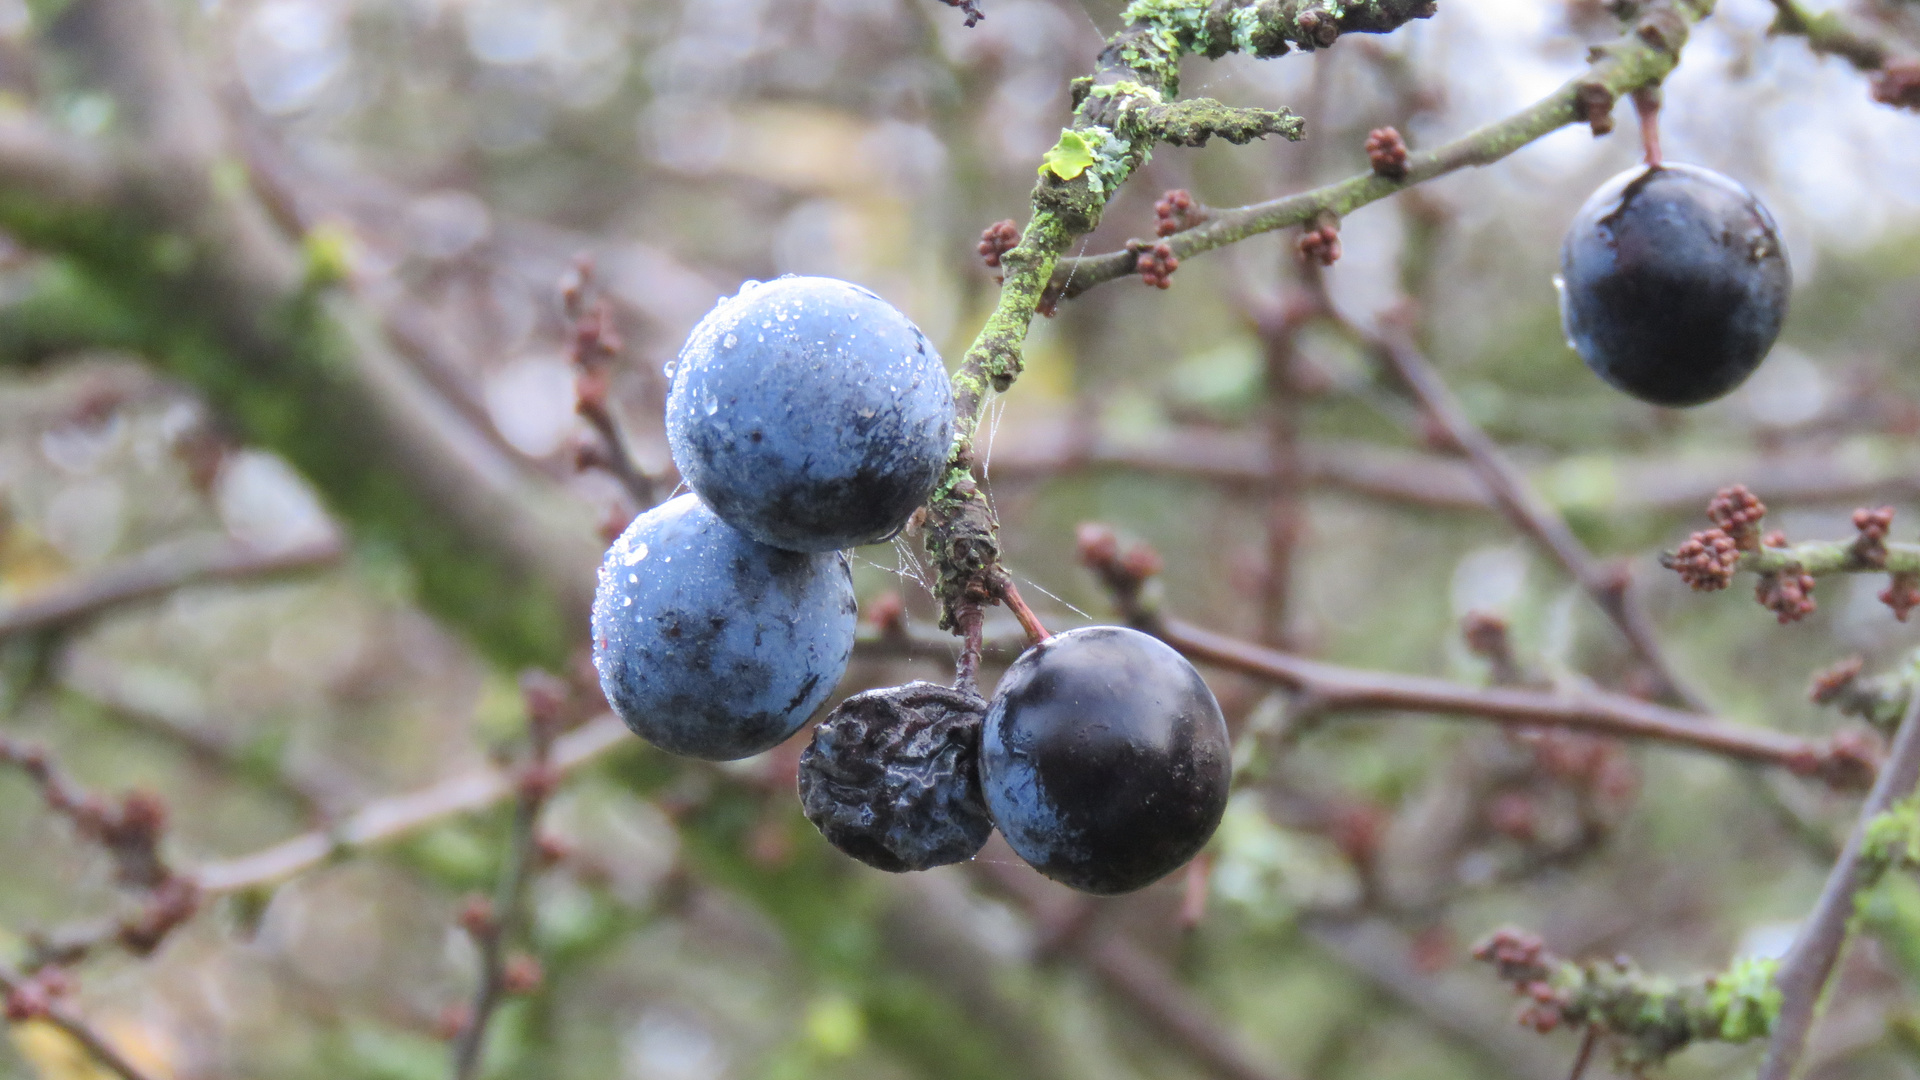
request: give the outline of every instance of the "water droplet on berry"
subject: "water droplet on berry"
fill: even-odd
[[[731,349],[737,346],[738,340],[737,335],[729,332],[723,340],[723,348]]]
[[[646,558],[649,552],[648,544],[643,543],[636,543],[627,553],[624,559],[625,565],[634,565]]]

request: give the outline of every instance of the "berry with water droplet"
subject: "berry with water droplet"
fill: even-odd
[[[832,278],[786,276],[725,299],[697,325],[680,353],[667,402],[667,430],[672,457],[689,484],[727,522],[762,543],[797,551],[828,551],[881,541],[897,533],[929,495],[945,464],[953,436],[954,406],[944,364],[927,339],[904,315],[869,290]]]
[[[1560,280],[1563,324],[1568,340],[1590,369],[1616,388],[1649,403],[1672,407],[1699,405],[1732,391],[1754,371],[1772,346],[1787,312],[1791,272],[1773,218],[1759,200],[1733,179],[1697,166],[1668,164],[1631,170],[1608,181],[1583,205],[1564,239]]]
[[[686,493],[637,517],[608,551],[601,566],[592,616],[593,659],[608,701],[633,731],[669,752],[714,760],[738,759],[773,747],[795,733],[835,689],[851,656],[856,626],[856,605],[847,558],[841,553],[794,553],[758,543],[722,521],[695,495]]]

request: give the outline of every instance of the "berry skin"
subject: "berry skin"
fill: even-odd
[[[944,364],[924,335],[898,311],[870,291],[835,279],[787,276],[764,284],[744,286],[738,295],[717,305],[695,328],[679,356],[667,403],[667,430],[672,457],[690,486],[727,522],[762,543],[796,551],[830,551],[881,541],[897,533],[929,495],[945,464],[953,435],[954,409]]]
[[[1218,826],[1227,803],[1231,748],[1219,705],[1201,677],[1183,657],[1157,639],[1125,627],[1086,627],[1060,634],[1028,650],[1008,668],[988,709],[981,746],[981,784],[994,820],[1016,853],[1046,876],[1089,893],[1111,895],[1137,890],[1171,873],[1200,851]]]
[[[845,699],[820,726],[799,762],[798,785],[804,812],[836,848],[869,865],[890,872],[921,870],[971,859],[987,841],[993,826],[980,792],[977,759],[985,701],[972,694],[924,681],[869,691]]]
[[[1563,326],[1570,344],[1597,375],[1623,392],[1652,404],[1675,407],[1703,404],[1730,392],[1750,375],[1771,348],[1786,315],[1791,278],[1787,257],[1770,214],[1757,198],[1734,180],[1695,165],[1668,165],[1630,170],[1605,183],[1582,207],[1564,239],[1560,280]]]
[[[855,639],[856,605],[846,556],[838,553],[796,553],[762,545],[732,529],[691,493],[662,504],[637,518],[608,551],[601,566],[592,616],[595,665],[608,701],[636,734],[671,753],[712,760],[734,760],[769,749],[793,735],[829,696],[845,671]]]

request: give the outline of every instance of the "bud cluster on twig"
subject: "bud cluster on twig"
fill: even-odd
[[[1638,1075],[1696,1041],[1741,1043],[1767,1037],[1781,1005],[1781,993],[1772,983],[1778,964],[1769,960],[1740,960],[1724,973],[1684,982],[1643,973],[1625,958],[1579,964],[1553,955],[1535,934],[1503,928],[1474,948],[1475,958],[1489,964],[1526,999],[1518,1021],[1543,1034],[1564,1026],[1596,1032],[1611,1045],[1621,1070]]]
[[[1662,556],[1662,562],[1695,590],[1710,591],[1729,587],[1737,570],[1757,573],[1756,599],[1784,624],[1800,620],[1817,610],[1813,594],[1817,577],[1825,574],[1887,572],[1892,579],[1878,597],[1902,622],[1920,602],[1920,544],[1889,542],[1894,512],[1890,507],[1856,509],[1851,518],[1857,534],[1850,540],[1791,544],[1779,530],[1761,532],[1766,506],[1741,484],[1720,490],[1707,508],[1714,527],[1694,533],[1675,550]]]

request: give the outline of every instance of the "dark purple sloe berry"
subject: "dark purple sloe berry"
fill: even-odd
[[[769,749],[795,733],[834,690],[852,654],[857,615],[847,558],[841,553],[804,554],[771,548],[736,532],[691,493],[662,504],[635,519],[607,553],[601,566],[592,616],[593,659],[608,700],[634,733],[673,753],[714,760],[738,759]]]
[[[748,286],[716,307],[697,325],[679,355],[667,402],[667,430],[672,457],[689,484],[726,521],[760,542],[795,551],[828,551],[881,541],[895,535],[930,494],[946,462],[953,434],[954,408],[944,364],[924,335],[901,313],[869,290],[834,279],[791,276]]]
[[[1672,407],[1698,405],[1729,393],[1750,375],[1772,346],[1786,315],[1791,276],[1786,254],[1768,210],[1737,181],[1701,167],[1671,164],[1633,169],[1606,182],[1582,207],[1564,239],[1560,279],[1563,326],[1570,343],[1590,369],[1616,388],[1649,403]]]
[[[1171,647],[1141,632],[1121,627],[1087,627],[1060,634],[1028,650],[1008,668],[989,707],[982,739],[981,782],[992,817],[1016,853],[1048,877],[1091,893],[1118,894],[1141,888],[1174,871],[1205,847],[1227,806],[1231,748],[1219,705],[1197,671]]]
[[[805,814],[835,847],[870,866],[893,872],[927,869],[973,858],[993,830],[980,790],[976,760],[985,701],[973,694],[926,682],[913,682],[904,686],[871,690],[846,699],[821,724],[799,762],[798,786]]]

